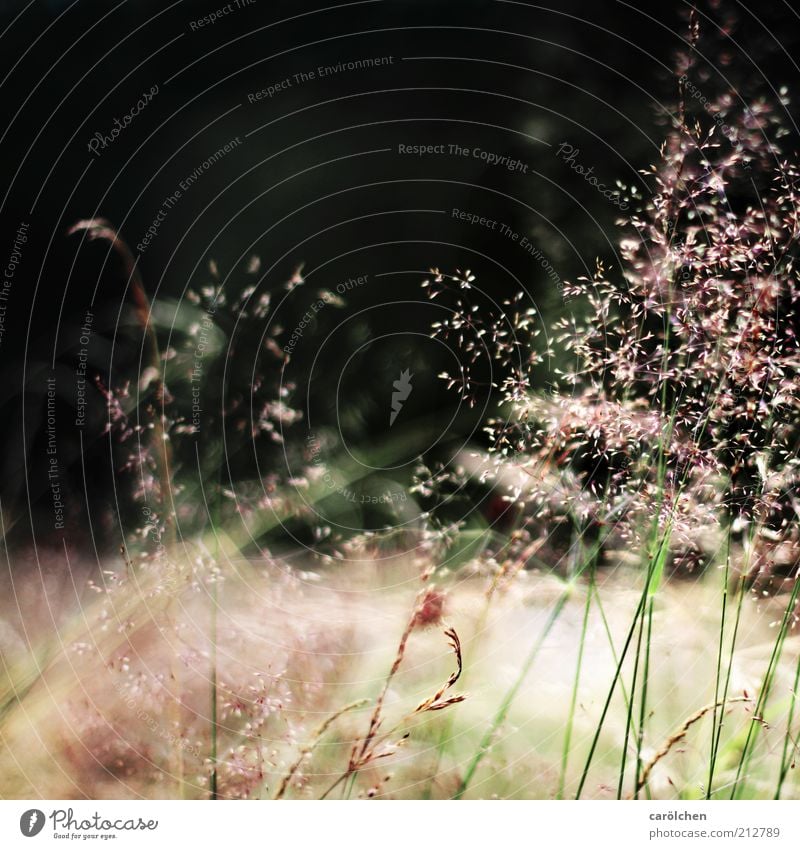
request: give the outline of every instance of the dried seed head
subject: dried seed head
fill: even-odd
[[[421,600],[417,608],[414,619],[414,627],[426,627],[440,624],[444,613],[446,598],[445,594],[434,587],[430,587]]]

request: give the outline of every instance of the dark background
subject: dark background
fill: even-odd
[[[138,342],[130,326],[128,275],[106,246],[66,234],[77,220],[103,216],[135,250],[165,200],[198,165],[236,136],[243,143],[201,176],[169,213],[138,264],[149,297],[166,322],[185,293],[213,282],[208,261],[214,260],[224,285],[233,287],[254,254],[262,260],[254,285],[278,300],[287,295],[284,284],[302,264],[306,289],[286,303],[287,317],[300,315],[317,290],[366,273],[370,282],[347,295],[347,304],[328,311],[318,339],[309,334],[294,354],[292,378],[301,388],[301,407],[317,429],[339,421],[343,444],[367,445],[386,428],[386,403],[376,403],[374,386],[389,387],[401,368],[411,368],[418,382],[406,413],[411,419],[449,418],[458,404],[435,377],[449,357],[424,338],[437,315],[420,293],[426,269],[471,268],[487,298],[500,300],[524,288],[548,321],[569,309],[541,264],[502,234],[452,219],[454,206],[502,222],[534,243],[563,282],[592,271],[597,257],[614,267],[619,209],[555,156],[562,141],[580,150],[579,161],[609,186],[618,180],[648,192],[640,171],[655,161],[676,92],[671,63],[686,33],[687,3],[562,2],[554,3],[406,0],[331,5],[257,0],[194,32],[189,24],[226,4],[191,2],[51,2],[2,3],[2,203],[0,227],[4,265],[21,221],[30,225],[10,297],[2,355],[3,512],[22,534],[39,521],[26,507],[50,496],[42,475],[42,387],[55,362],[71,373],[80,323],[89,305],[97,316],[92,368],[107,381],[138,375]],[[701,23],[708,34],[733,11],[740,21],[714,61],[719,75],[742,91],[797,89],[798,16],[783,2],[769,2],[748,8],[735,4],[701,6]],[[61,455],[76,494],[70,516],[77,544],[88,543],[87,509],[113,503],[120,462],[99,431],[84,446],[62,426]],[[393,64],[296,84],[252,105],[247,96],[298,72],[379,55],[393,57]],[[400,156],[399,144],[457,144],[519,159],[528,165],[526,175],[488,166],[471,156]],[[105,133],[155,84],[160,93],[97,158],[86,147],[96,132]],[[74,386],[61,382],[62,421],[69,418]],[[449,433],[458,442],[475,423],[469,418]],[[411,439],[404,461],[426,448]],[[91,398],[102,419],[104,400],[96,390]],[[349,362],[358,345],[370,342],[365,354]],[[40,527],[53,525],[46,503]]]

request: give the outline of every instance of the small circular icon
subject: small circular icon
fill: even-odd
[[[24,812],[20,819],[20,829],[23,835],[30,837],[38,835],[44,826],[45,822],[45,815],[40,809],[31,809]]]

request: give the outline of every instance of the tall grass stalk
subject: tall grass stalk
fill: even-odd
[[[219,691],[218,682],[218,619],[219,595],[217,575],[212,572],[210,579],[209,667],[210,686],[209,700],[210,720],[210,760],[209,799],[218,800],[218,761],[219,733],[218,710]],[[221,511],[222,473],[221,465],[218,463],[218,477],[213,495],[213,507],[209,502],[202,480],[202,475],[199,476],[199,484],[202,500],[206,510],[211,534],[209,553],[213,563],[218,563],[221,551],[218,531],[222,523]],[[197,468],[202,470],[199,443],[195,444]]]
[[[575,713],[582,669],[584,652],[592,601],[595,590],[595,578],[598,559],[602,549],[602,543],[599,537],[592,546],[584,560],[584,566],[572,569],[575,578],[584,571],[588,571],[588,583],[584,606],[575,672],[573,677],[572,688],[562,751],[561,767],[556,798],[563,800],[569,756],[571,749]],[[585,534],[579,533],[574,543],[576,552],[583,552],[582,540]]]
[[[738,765],[731,795],[731,800],[741,798],[746,786],[748,768],[759,729],[764,720],[764,715],[768,699],[773,685],[778,664],[783,650],[786,637],[794,616],[794,610],[800,591],[800,580],[795,579],[790,597],[785,609],[755,706],[752,721],[749,726]]]
[[[589,585],[586,592],[575,671],[574,676],[562,751],[561,767],[556,798],[563,799],[569,758],[571,750],[574,720],[580,681],[592,599],[595,587],[595,569],[593,564],[589,571]]]
[[[638,604],[621,653],[616,663],[614,675],[598,722],[581,776],[576,794],[576,799],[580,798],[587,779],[588,775],[617,685],[622,679],[622,670],[638,624],[641,636],[641,618],[647,606],[652,603],[652,598],[662,574],[667,553],[669,534],[660,539],[654,558],[653,556],[650,561],[644,588]],[[630,731],[633,720],[633,709],[636,681],[634,676],[630,694],[626,697],[627,717],[623,756],[618,787],[618,795],[621,796],[625,764],[625,754]],[[640,646],[638,646],[634,670],[638,668]],[[642,734],[641,726],[637,735]],[[640,714],[644,716],[644,706]]]
[[[722,595],[722,613],[720,619],[719,644],[715,682],[715,703],[713,714],[708,784],[706,791],[706,798],[711,799],[713,792],[713,782],[719,751],[725,711],[729,693],[736,647],[744,600],[746,595],[746,579],[749,563],[749,554],[743,565],[738,581],[736,606],[728,654],[728,661],[723,684],[721,698],[719,692],[721,667],[728,592],[730,577],[729,550],[725,570],[725,582]],[[752,545],[747,545],[747,552],[751,551]],[[720,708],[716,708],[719,702]]]
[[[479,766],[492,747],[496,733],[505,720],[517,694],[525,681],[538,656],[539,652],[564,608],[566,603],[572,592],[571,583],[559,597],[540,635],[537,639],[524,662],[516,679],[503,698],[488,728],[468,765],[453,799],[462,799],[474,777],[476,771]]]
[[[774,799],[780,799],[784,783],[790,769],[794,768],[798,745],[798,740],[792,738],[792,729],[797,698],[797,692],[800,685],[800,656],[799,654],[794,677],[783,747],[781,755],[781,765],[777,787],[775,792]]]
[[[650,597],[648,606],[645,663],[643,675],[642,697],[641,701],[639,727],[637,738],[636,761],[636,789],[633,797],[638,798],[642,766],[642,751],[644,739],[644,731],[646,723],[646,708],[650,675],[650,657],[652,638],[652,631],[654,604],[654,598]]]
[[[218,629],[218,591],[217,582],[213,580],[211,590],[210,656],[211,677],[210,696],[211,734],[210,756],[211,760],[211,772],[209,784],[209,796],[211,800],[218,800],[218,678],[217,655]]]
[[[729,523],[727,530],[724,568],[722,582],[722,589],[721,608],[715,674],[714,706],[712,710],[712,724],[708,779],[706,789],[705,798],[710,800],[712,789],[719,739],[724,713],[724,706],[725,698],[722,699],[722,709],[718,719],[717,710],[717,705],[720,701],[720,688],[725,637],[726,619],[728,604],[728,591],[730,579],[731,539],[732,529]],[[727,680],[724,692],[727,696]]]
[[[607,716],[617,685],[621,678],[623,666],[636,630],[636,625],[641,611],[646,601],[645,594],[642,594],[635,612],[634,619],[627,633],[625,641],[617,663],[601,714],[593,736],[589,751],[581,775],[575,798],[579,800],[582,794]],[[630,697],[632,703],[633,693]]]

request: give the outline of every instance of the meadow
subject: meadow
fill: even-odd
[[[428,335],[456,362],[437,376],[457,407],[451,418],[433,403],[416,420],[415,369],[369,348],[369,333],[334,336],[361,275],[327,288],[299,267],[281,286],[265,292],[259,255],[227,271],[208,261],[204,282],[175,299],[150,300],[138,265],[121,234],[102,218],[76,222],[70,234],[104,246],[122,269],[130,295],[124,331],[139,338],[135,380],[93,380],[104,414],[78,436],[106,447],[116,473],[114,550],[98,551],[93,517],[61,512],[56,524],[88,527],[84,546],[6,543],[0,622],[0,796],[7,798],[358,799],[782,799],[797,798],[800,520],[800,290],[797,278],[800,185],[784,91],[745,102],[734,89],[715,91],[693,15],[658,156],[638,184],[611,190],[621,217],[612,262],[597,261],[594,272],[570,282],[545,274],[553,309],[545,316],[527,290],[507,299],[467,267],[419,273],[420,303],[440,309]],[[320,379],[314,365],[347,354],[338,382]],[[350,348],[369,351],[349,375]],[[18,519],[3,511],[2,537]],[[358,403],[339,398],[366,385]]]

